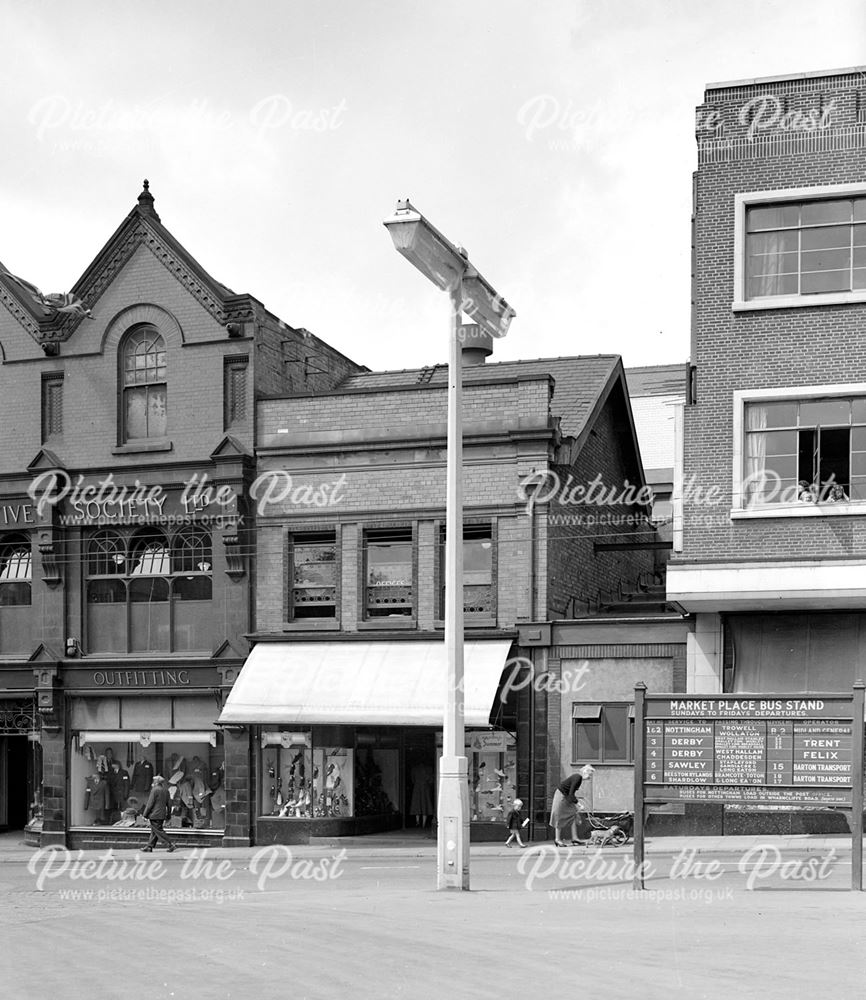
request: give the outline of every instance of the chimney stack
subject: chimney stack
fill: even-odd
[[[458,333],[462,346],[462,359],[464,367],[484,365],[486,358],[492,354],[493,348],[493,339],[491,335],[481,330],[478,324],[472,323],[460,324]]]

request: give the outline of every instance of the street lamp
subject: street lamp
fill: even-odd
[[[469,818],[468,771],[465,753],[463,693],[464,662],[463,623],[462,372],[460,333],[461,312],[471,317],[483,330],[495,337],[504,337],[515,314],[511,307],[473,267],[465,250],[455,246],[406,200],[398,202],[395,214],[384,221],[397,250],[439,288],[449,292],[450,307],[448,383],[446,538],[445,569],[445,637],[448,669],[443,726],[443,752],[440,764],[438,800],[437,889],[469,890]]]

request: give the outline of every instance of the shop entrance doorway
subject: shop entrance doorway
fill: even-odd
[[[404,829],[422,831],[432,829],[436,815],[436,764],[437,748],[435,742],[435,730],[406,732],[404,748]]]
[[[25,734],[13,736],[0,736],[0,831],[18,830],[24,828],[28,819],[29,791],[30,745]]]

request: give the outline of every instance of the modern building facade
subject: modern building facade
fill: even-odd
[[[352,375],[325,397],[298,394],[259,401],[257,451],[260,492],[257,502],[257,587],[255,645],[219,718],[225,729],[250,729],[255,755],[256,842],[299,842],[317,836],[424,827],[435,814],[436,775],[445,683],[443,628],[447,368],[439,365],[425,369]],[[569,767],[547,735],[549,673],[534,652],[542,633],[538,625],[598,603],[599,595],[631,586],[652,568],[653,553],[640,549],[606,551],[593,545],[600,538],[633,540],[642,529],[645,507],[620,496],[628,483],[636,496],[644,484],[620,359],[615,355],[485,364],[490,349],[469,336],[464,354],[464,595],[466,667],[464,702],[473,837],[502,836],[498,826],[516,795],[526,800],[534,820],[542,823],[551,790],[551,774]],[[595,482],[597,491],[617,487],[597,506],[583,506],[576,488]]]
[[[866,355],[861,334],[866,313],[866,93],[862,68],[711,85],[698,112],[698,169],[695,175],[693,381],[684,417],[683,541],[668,570],[668,598],[696,617],[688,662],[689,692],[753,691],[782,692],[846,691],[863,675],[866,595]]]
[[[253,488],[254,400],[264,392],[329,389],[359,367],[306,332],[283,324],[252,296],[236,294],[212,278],[162,225],[146,182],[137,203],[72,289],[92,315],[59,312],[4,269],[0,279],[0,743],[0,827],[28,827],[33,841],[83,846],[101,843],[135,843],[134,809],[142,805],[154,774],[163,773],[172,785],[172,828],[191,842],[250,843],[248,741],[215,725],[226,693],[247,655],[255,577]]]

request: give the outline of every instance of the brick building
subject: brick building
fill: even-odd
[[[287,395],[258,402],[257,589],[256,644],[220,716],[226,727],[251,727],[257,763],[256,842],[304,842],[308,837],[423,826],[435,812],[434,800],[444,685],[443,599],[446,424],[446,367],[439,365],[421,370],[357,373],[326,395]],[[465,709],[474,837],[501,835],[495,825],[518,793],[539,821],[550,803],[551,781],[570,765],[548,741],[548,699],[541,678],[540,627],[527,625],[567,617],[598,602],[600,594],[631,587],[652,568],[653,553],[642,549],[600,550],[598,537],[628,541],[644,529],[644,508],[634,498],[645,487],[620,359],[604,356],[486,364],[477,346],[464,350],[464,598],[466,641]],[[580,506],[578,487],[595,482],[597,492],[616,487],[594,506]],[[596,511],[590,528],[578,519]]]
[[[284,325],[251,295],[235,293],[211,277],[162,225],[146,182],[137,203],[76,284],[72,293],[91,310],[91,317],[59,311],[34,289],[0,268],[0,787],[0,828],[29,827],[33,840],[73,845],[141,841],[142,831],[117,825],[130,798],[140,805],[155,771],[172,779],[175,830],[193,842],[250,843],[248,740],[215,726],[225,693],[248,653],[254,579],[254,520],[247,501],[254,475],[254,404],[263,392],[328,390],[359,367],[308,333]]]
[[[866,357],[862,332],[866,311],[866,93],[862,68],[710,85],[698,110],[698,165],[694,187],[693,384],[684,419],[683,545],[668,567],[668,596],[697,620],[688,658],[688,691],[846,691],[863,672],[866,619]]]

